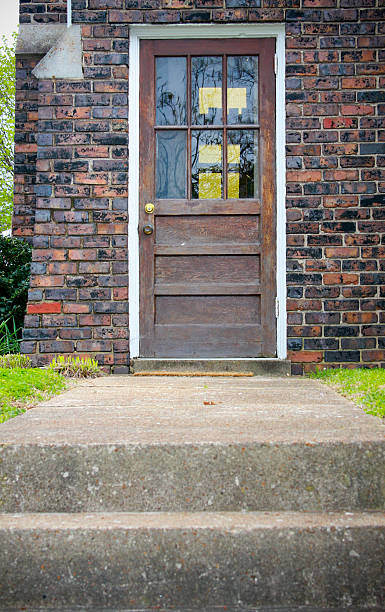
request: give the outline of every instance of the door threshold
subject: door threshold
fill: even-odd
[[[169,374],[180,375],[224,375],[228,374],[250,376],[290,376],[290,361],[276,358],[236,358],[232,359],[220,358],[209,359],[191,358],[187,359],[165,358],[133,358],[130,363],[130,371],[132,374],[151,375]]]

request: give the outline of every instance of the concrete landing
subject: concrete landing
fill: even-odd
[[[370,416],[326,386],[310,379],[288,378],[214,378],[110,376],[81,383],[76,387],[3,424],[0,428],[0,444],[131,444],[135,445],[184,444],[234,444],[256,442],[271,444],[305,442],[316,444],[322,442],[383,442],[385,438],[385,425],[380,419]]]
[[[380,510],[385,508],[385,427],[380,420],[370,416],[320,383],[305,379],[128,377],[105,377],[87,382],[0,426],[0,497],[2,512],[133,512],[256,511],[283,510],[300,511]]]

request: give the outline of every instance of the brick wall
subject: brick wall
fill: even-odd
[[[16,64],[16,99],[15,144],[15,163],[13,231],[14,235],[26,239],[31,243],[34,231],[34,221],[36,198],[34,189],[36,177],[36,164],[37,144],[36,140],[38,113],[38,82],[31,74],[40,57],[28,57],[18,58]]]
[[[322,362],[331,365],[385,365],[385,15],[384,0],[263,0],[260,7],[258,0],[87,0],[73,0],[73,20],[83,25],[85,81],[70,83],[62,81],[40,83],[40,99],[37,204],[33,277],[24,351],[36,352],[38,362],[47,361],[54,352],[96,352],[106,364],[126,365],[128,359],[126,305],[126,165],[127,23],[286,22],[287,44],[287,119],[288,347],[294,373],[299,374]],[[33,23],[64,19],[64,2],[21,2],[23,20]]]
[[[85,25],[82,30],[84,53],[84,81],[51,80],[39,82],[36,178],[36,205],[31,283],[22,350],[32,355],[36,364],[48,363],[56,353],[74,353],[95,356],[105,367],[128,367],[128,322],[127,233],[127,68],[128,26],[110,28],[105,25],[92,27]]]
[[[66,14],[67,8],[67,4],[66,0],[19,0],[20,6],[20,23],[33,23],[37,24],[54,23],[64,23],[68,20]]]
[[[369,365],[384,365],[385,249],[385,123],[384,119],[385,105],[385,8],[376,8],[375,0],[341,0],[338,9],[332,0],[313,2],[304,0],[303,10],[287,11],[287,134],[288,330],[288,347],[295,374],[314,367],[315,362],[346,365],[359,362]],[[311,5],[326,7],[312,10]]]

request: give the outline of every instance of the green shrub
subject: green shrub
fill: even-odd
[[[78,357],[65,357],[60,355],[55,359],[54,359],[48,367],[51,371],[57,372],[66,377],[82,378],[97,377],[102,375],[102,372],[96,360],[90,358],[82,359]]]
[[[26,308],[29,286],[31,255],[32,251],[30,245],[26,242],[16,238],[0,236],[0,323],[14,319],[14,325],[19,334],[22,327]]]
[[[6,354],[1,356],[0,357],[0,368],[6,368],[10,369],[19,368],[28,368],[32,367],[31,361],[27,355],[13,354]]]

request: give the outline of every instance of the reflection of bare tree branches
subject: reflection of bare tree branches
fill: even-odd
[[[157,155],[156,178],[156,192],[157,198],[182,198],[186,197],[186,132],[181,132],[159,132],[157,136]]]
[[[246,88],[247,109],[243,109],[241,116],[237,113],[236,109],[228,109],[229,122],[233,124],[236,123],[257,123],[258,113],[258,58],[255,56],[230,56],[228,59],[228,87]]]
[[[229,130],[228,133],[229,144],[240,146],[240,157],[239,162],[230,164],[229,172],[239,172],[239,197],[248,198],[256,198],[259,189],[258,182],[258,132],[255,130]]]
[[[192,198],[197,199],[202,198],[202,194],[199,193],[199,171],[218,173],[222,176],[223,162],[219,163],[199,163],[199,152],[201,147],[205,145],[213,145],[220,146],[223,151],[223,135],[222,131],[216,130],[202,131],[194,130],[192,134]],[[203,197],[206,199],[208,196],[206,193]]]
[[[186,107],[185,100],[183,100],[178,96],[176,97],[173,92],[166,89],[166,83],[157,86],[157,121],[158,125],[186,125]],[[161,116],[162,120],[159,120]]]
[[[207,114],[203,115],[199,112],[199,89],[209,87],[222,87],[222,61],[221,57],[215,57],[206,56],[204,57],[193,57],[191,61],[192,95],[192,123],[196,125],[208,125],[221,122],[221,109],[213,108],[209,108]]]
[[[161,125],[186,125],[190,120],[186,115],[186,63],[182,65],[179,58],[158,58],[157,71],[157,123]],[[159,132],[157,138],[157,198],[173,198],[186,197],[186,132]],[[222,186],[224,169],[223,148],[223,131],[218,129],[201,130],[197,129],[191,132],[191,165],[192,197],[196,199],[210,197],[210,182],[208,176],[204,188],[202,180],[201,189],[207,189],[203,195],[199,193],[199,173],[213,174],[218,181],[212,191],[219,193],[219,175]],[[256,198],[259,190],[258,159],[258,143],[259,133],[257,129],[242,130],[238,129],[228,129],[228,145],[239,145],[239,161],[226,164],[229,173],[236,173],[239,177],[239,198]],[[199,108],[199,92],[201,88],[222,88],[222,56],[200,56],[191,58],[192,125],[211,125],[221,122],[222,109],[213,107],[203,109]],[[229,123],[257,123],[258,101],[258,56],[228,56],[228,80],[227,87],[246,88],[247,108],[242,110],[242,114],[238,116],[238,109],[229,109]],[[200,157],[201,146],[219,146],[222,153],[221,162],[204,163]],[[178,60],[180,65],[172,64],[173,60]],[[206,109],[208,113],[199,113]]]
[[[156,111],[156,121],[158,125],[186,125],[186,58],[168,57],[157,58],[156,67],[157,102]]]

